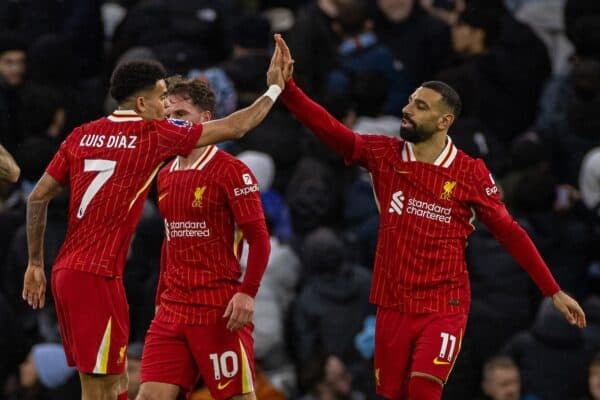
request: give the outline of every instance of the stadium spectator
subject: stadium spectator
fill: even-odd
[[[540,306],[535,322],[530,329],[518,333],[509,340],[502,352],[511,357],[518,366],[521,374],[522,393],[533,395],[545,400],[554,400],[575,399],[581,396],[585,389],[585,371],[590,355],[590,350],[586,345],[583,338],[582,331],[573,326],[569,325],[553,307],[550,299],[545,299]]]
[[[334,30],[340,37],[342,41],[338,47],[338,62],[335,68],[327,74],[327,92],[352,94],[352,83],[361,81],[361,73],[370,72],[377,75],[379,79],[387,89],[383,105],[375,114],[382,114],[400,116],[402,104],[412,90],[411,81],[401,65],[396,63],[392,54],[388,47],[380,42],[377,36],[373,31],[373,21],[369,18],[367,5],[360,0],[340,8],[339,14],[333,23]]]
[[[283,70],[288,83],[282,99],[290,111],[325,143],[344,157],[348,163],[357,163],[368,168],[373,177],[374,191],[380,205],[381,219],[370,300],[378,306],[375,346],[375,368],[378,393],[388,398],[439,399],[456,357],[465,330],[470,298],[464,253],[466,239],[473,229],[471,222],[475,214],[482,221],[528,273],[545,296],[551,297],[557,309],[570,324],[584,328],[585,316],[579,304],[560,288],[526,232],[514,221],[499,198],[498,188],[482,160],[473,159],[456,149],[446,132],[460,112],[460,99],[453,89],[440,81],[426,82],[413,93],[404,109],[400,134],[403,139],[356,134],[344,126],[304,94],[291,79],[293,71],[290,52],[280,35],[276,42],[282,50],[281,60],[289,65]],[[407,329],[412,333],[399,337],[396,332]]]
[[[19,370],[20,386],[19,390],[16,394],[16,399],[29,400],[49,400],[70,399],[79,397],[80,390],[74,367],[68,367],[62,345],[54,343],[40,343],[33,346],[28,356],[20,365]]]
[[[596,354],[589,363],[587,387],[588,392],[586,396],[582,397],[581,400],[600,400],[600,354]]]
[[[368,303],[368,297],[371,275],[365,268],[343,260],[345,252],[343,243],[330,228],[319,228],[307,235],[304,241],[302,253],[303,273],[306,281],[296,299],[292,311],[292,343],[296,356],[298,368],[305,369],[312,356],[320,350],[339,357],[358,378],[363,379],[368,369],[354,345],[354,338],[362,329],[365,318],[374,312]]]
[[[17,144],[22,141],[21,127],[18,119],[21,105],[20,102],[20,88],[24,81],[26,69],[26,51],[27,45],[25,41],[13,33],[0,33],[0,142],[9,151],[14,151]]]
[[[301,371],[301,378],[306,394],[299,399],[302,400],[365,400],[365,394],[357,390],[353,386],[353,379],[352,375],[344,363],[339,357],[334,355],[324,356],[319,353],[314,355],[305,369]]]
[[[314,95],[320,95],[324,88],[327,73],[335,67],[336,63],[337,48],[340,43],[340,39],[333,29],[332,22],[337,16],[341,7],[356,0],[313,0],[298,9],[294,25],[289,32],[290,45],[294,52],[298,66],[298,80],[307,91]]]
[[[487,360],[483,367],[481,386],[486,398],[492,400],[522,400],[520,394],[520,378],[519,369],[512,359],[506,356],[495,356]]]
[[[376,34],[383,44],[388,46],[391,50],[397,63],[402,66],[410,78],[409,87],[415,88],[418,83],[426,79],[431,79],[442,68],[451,52],[450,34],[448,25],[439,19],[428,14],[416,0],[376,0],[374,12],[374,26]],[[297,59],[298,68],[305,61],[301,59]]]

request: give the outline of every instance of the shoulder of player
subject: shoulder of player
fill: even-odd
[[[392,149],[396,149],[404,143],[404,140],[398,137],[394,137],[378,134],[357,134],[357,140],[359,140],[365,145],[372,150],[377,151],[382,151]]]
[[[458,149],[456,157],[453,164],[458,169],[463,172],[465,177],[474,179],[478,179],[486,177],[489,175],[489,171],[483,159],[479,158],[474,158],[467,154],[462,150]]]
[[[246,171],[250,168],[247,165],[237,158],[231,154],[223,150],[219,149],[215,155],[215,160],[218,160],[220,167],[224,168],[229,172],[239,172],[242,170]]]

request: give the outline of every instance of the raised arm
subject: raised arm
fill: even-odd
[[[20,173],[20,169],[14,159],[8,151],[0,144],[0,180],[6,180],[11,182],[15,182],[18,180]]]
[[[281,36],[277,35],[276,38],[277,45],[281,52],[281,67],[286,84],[282,97],[282,101],[290,111],[301,123],[307,127],[322,141],[329,147],[341,155],[347,160],[352,159],[355,147],[355,143],[357,135],[332,116],[321,106],[306,95],[295,83],[292,78],[293,72],[293,61],[289,49]]]
[[[28,252],[28,265],[25,273],[22,297],[34,309],[43,307],[45,303],[46,277],[45,279],[43,250],[44,244],[44,236],[47,219],[47,208],[50,201],[61,191],[62,187],[56,180],[45,172],[28,198],[27,203],[26,228],[27,232]]]
[[[267,80],[268,90],[251,105],[235,112],[223,118],[209,121],[203,124],[204,125],[202,134],[197,144],[200,147],[219,142],[243,137],[245,133],[252,129],[262,122],[273,106],[275,101],[285,86],[285,82],[283,78],[281,52],[278,45],[276,45],[267,74]]]

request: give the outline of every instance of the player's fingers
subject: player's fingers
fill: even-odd
[[[43,288],[39,296],[39,308],[43,308],[45,305],[45,288]]]
[[[34,295],[32,291],[28,291],[27,296],[27,301],[28,305],[33,307]]]
[[[280,46],[283,56],[287,59],[291,59],[291,54],[289,48],[286,43],[284,39],[280,36],[282,35],[278,35],[277,39],[276,37],[277,42]]]
[[[230,301],[227,306],[225,311],[223,315],[223,318],[226,318],[231,314],[233,306],[231,301]]]
[[[239,323],[239,315],[240,313],[238,308],[234,306],[233,312],[232,310],[231,316],[228,322],[227,327],[228,329],[233,330]]]

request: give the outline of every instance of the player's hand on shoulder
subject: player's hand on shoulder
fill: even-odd
[[[46,278],[44,268],[45,267],[39,265],[29,264],[25,272],[22,298],[34,309],[43,308],[45,304]]]
[[[226,308],[223,318],[229,318],[226,328],[232,331],[236,331],[240,329],[248,323],[252,321],[254,309],[254,298],[244,293],[238,292],[231,299]]]
[[[586,326],[586,321],[585,314],[583,310],[576,300],[561,290],[552,296],[552,300],[555,307],[565,318],[570,324],[583,328]]]

